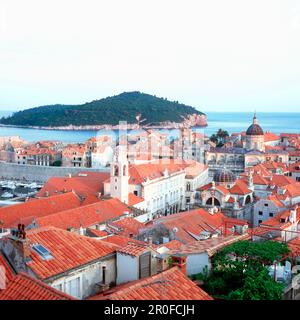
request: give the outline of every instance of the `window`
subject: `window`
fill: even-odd
[[[266,207],[268,207],[268,204],[266,203],[263,205]]]
[[[61,291],[63,291],[63,284],[61,283],[62,284],[58,284],[53,286],[56,290]]]
[[[80,277],[78,277],[76,278],[71,280],[67,282],[66,283],[66,293],[74,297],[81,298],[80,285]]]
[[[106,282],[106,266],[102,266],[102,283],[105,284]]]
[[[32,247],[33,250],[40,255],[40,257],[44,260],[49,260],[53,258],[51,254],[43,245],[39,244],[34,244]]]
[[[274,215],[274,214],[270,212],[269,215],[269,217],[273,217]]]
[[[134,195],[138,196],[138,191],[134,190]]]
[[[258,222],[259,224],[262,223],[262,220],[259,220]]]
[[[261,211],[259,211],[259,215],[262,216],[263,214],[263,212]]]

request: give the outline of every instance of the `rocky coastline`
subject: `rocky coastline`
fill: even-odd
[[[182,128],[183,126],[192,127],[207,127],[207,120],[206,115],[194,115],[180,123],[167,121],[168,122],[163,122],[153,125],[143,125],[139,126],[137,123],[131,124],[127,124],[127,129],[131,130],[144,129],[169,129],[169,130]],[[99,125],[87,125],[77,126],[73,125],[63,126],[54,126],[50,127],[40,126],[30,126],[14,125],[10,125],[0,124],[0,127],[25,128],[24,129],[50,130],[73,131],[87,131],[110,130],[117,130],[121,129],[121,125],[111,125],[107,124]]]

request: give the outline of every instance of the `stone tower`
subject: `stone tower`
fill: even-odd
[[[129,175],[129,168],[127,156],[127,145],[119,145],[116,149],[116,151],[113,162],[111,163],[110,180],[110,193],[111,197],[117,198],[124,203],[128,204],[128,197],[129,189],[128,185]]]

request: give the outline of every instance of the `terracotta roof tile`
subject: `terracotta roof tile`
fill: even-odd
[[[247,224],[246,221],[235,219],[231,219],[226,217],[222,212],[218,211],[217,213],[211,214],[207,211],[203,209],[195,209],[195,210],[183,212],[160,218],[152,222],[154,226],[161,223],[169,230],[178,229],[175,233],[175,238],[183,243],[188,243],[193,242],[198,239],[203,230],[212,234],[225,232],[225,221],[226,223],[226,229],[230,228],[234,225]],[[226,230],[226,234],[230,234],[231,230]]]
[[[27,202],[6,207],[0,208],[0,218],[4,223],[3,227],[9,228],[17,226],[18,223],[22,223],[27,224],[31,223],[34,219],[69,209],[76,208],[80,206],[81,202],[77,195],[71,191],[67,193],[40,199],[35,199]]]
[[[124,212],[129,211],[128,207],[126,205],[116,198],[110,198],[112,199],[102,200],[92,204],[60,212],[55,214],[49,215],[36,219],[37,226],[51,226],[67,230],[69,228],[73,228],[78,229],[82,226],[83,228],[90,227],[97,224],[102,224],[110,220],[119,218],[124,215]]]
[[[121,235],[126,236],[130,236],[131,233],[134,237],[135,236],[139,233],[139,230],[145,228],[145,224],[140,222],[135,219],[131,217],[127,217],[119,220],[114,221],[108,224],[108,228],[112,226],[114,228],[110,228],[112,232]]]
[[[32,245],[35,244],[40,244],[46,248],[49,251],[53,258],[44,261],[32,248],[30,256],[32,260],[26,264],[40,279],[46,279],[69,270],[79,267],[84,264],[88,263],[106,256],[115,252],[116,246],[112,244],[84,236],[74,233],[51,227],[43,228],[33,229],[27,232],[27,237]]]
[[[245,195],[253,192],[248,188],[247,184],[240,179],[236,181],[234,185],[229,191],[232,194]]]
[[[128,204],[129,206],[133,206],[144,201],[145,200],[141,197],[139,197],[132,193],[129,193],[128,196]]]
[[[146,246],[146,244],[141,245],[132,243],[130,243],[125,246],[117,250],[118,253],[134,256],[138,256],[148,251],[149,251],[149,247]]]
[[[115,245],[119,247],[120,248],[126,246],[126,245],[131,243],[145,245],[145,242],[131,238],[123,236],[117,235],[111,235],[102,240],[104,242],[110,243]]]
[[[95,296],[90,299],[94,300],[104,299],[109,300],[213,300],[213,298],[200,288],[180,271],[176,266],[159,274],[123,285],[115,287],[111,294],[101,295]]]
[[[71,191],[73,190],[79,195],[87,197],[89,195],[97,196],[100,191],[103,195],[104,188],[103,190],[103,183],[109,176],[109,172],[82,172],[77,175],[69,177],[53,177],[49,179],[42,189],[38,192],[37,197],[45,197],[46,193],[50,195],[55,195],[55,194],[67,191]]]
[[[0,291],[0,300],[74,300],[74,298],[67,295],[55,289],[32,277],[24,273],[20,273],[12,279],[5,290]]]

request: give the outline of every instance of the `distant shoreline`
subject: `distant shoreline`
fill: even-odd
[[[40,130],[45,130],[54,131],[52,130],[61,131],[88,131],[111,130],[119,130],[121,125],[93,125],[75,126],[71,125],[67,126],[47,127],[43,126],[32,126],[12,125],[0,124],[0,127],[13,128],[31,129]],[[149,129],[178,129],[182,127],[182,123],[177,123],[173,122],[171,123],[162,123],[157,125],[149,126],[140,126],[140,127],[136,124],[127,124],[127,129],[133,130],[144,129],[144,130]],[[207,121],[200,125],[195,125],[195,127],[203,128],[207,127]]]

